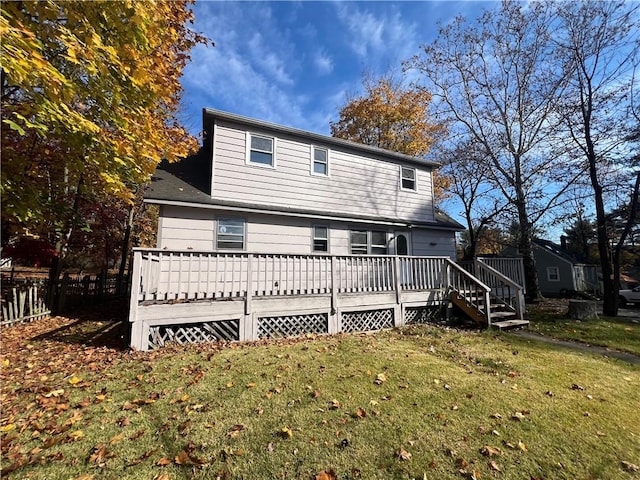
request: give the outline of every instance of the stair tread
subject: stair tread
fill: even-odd
[[[507,320],[496,322],[492,322],[492,326],[499,329],[504,329],[521,327],[528,326],[530,322],[526,320],[517,319],[515,320]]]
[[[517,315],[515,312],[507,311],[491,311],[491,317],[503,317],[503,318],[516,316]]]

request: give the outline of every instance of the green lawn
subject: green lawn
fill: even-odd
[[[17,479],[316,479],[445,479],[484,478],[517,479],[635,479],[640,456],[640,368],[615,360],[553,349],[545,344],[533,344],[505,334],[463,332],[423,326],[368,335],[344,335],[242,345],[176,347],[145,354],[120,351],[109,346],[110,323],[90,319],[80,323],[58,318],[2,330],[1,379],[2,478]]]
[[[601,316],[597,319],[580,321],[568,319],[566,315],[566,309],[557,305],[551,306],[543,304],[539,306],[528,306],[526,318],[531,321],[529,330],[563,340],[569,340],[601,346],[628,352],[640,356],[640,309],[636,318],[631,318],[627,316],[613,317]]]

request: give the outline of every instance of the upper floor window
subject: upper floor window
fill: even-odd
[[[328,150],[323,148],[312,146],[312,173],[319,175],[328,175]]]
[[[218,219],[217,238],[217,249],[244,249],[245,243],[245,222],[241,219]]]
[[[248,163],[274,167],[275,164],[274,159],[274,151],[275,139],[271,137],[248,133],[247,140],[248,146],[247,157]]]
[[[405,190],[411,190],[416,191],[416,170],[413,168],[405,167],[401,167],[401,188]]]
[[[548,281],[552,282],[556,282],[560,281],[559,268],[557,267],[547,267],[547,277]]]
[[[386,231],[356,231],[352,230],[350,234],[351,254],[358,255],[364,255],[368,254],[377,255],[383,255],[387,253]]]
[[[324,226],[313,226],[313,252],[328,252],[328,228]]]

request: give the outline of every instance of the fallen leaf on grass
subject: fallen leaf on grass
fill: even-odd
[[[93,480],[95,477],[95,475],[91,474],[84,474],[77,477],[73,480]]]
[[[284,439],[288,439],[292,438],[293,434],[293,432],[290,427],[284,426],[286,427],[282,427],[281,432],[282,437],[286,438]]]
[[[124,439],[124,434],[121,433],[113,437],[109,440],[109,442],[111,445],[115,445]]]
[[[487,456],[491,457],[495,455],[499,455],[503,452],[497,447],[489,446],[485,446],[481,448],[480,453],[486,456]]]
[[[398,459],[402,461],[407,461],[411,459],[412,455],[411,453],[405,450],[401,447],[396,450],[395,454]]]
[[[518,448],[523,451],[525,452],[528,451],[528,450],[525,444],[521,441],[519,441],[518,444]]]
[[[624,461],[622,463],[623,468],[627,471],[632,472],[638,472],[640,469],[638,466],[630,462]]]
[[[72,385],[76,385],[82,382],[83,380],[80,378],[74,375],[68,381],[68,383]]]
[[[367,415],[366,411],[362,408],[358,408],[355,414],[354,415],[355,418],[365,418]]]
[[[325,471],[326,470],[321,471],[317,476],[316,474],[315,480],[337,480],[337,477],[333,469],[329,469],[331,470]]]
[[[490,461],[489,464],[490,469],[499,472],[501,472],[501,470],[499,466],[495,461]]]
[[[9,424],[1,427],[0,428],[0,432],[5,433],[6,433],[15,429],[15,424]]]
[[[377,374],[376,378],[373,382],[377,385],[382,385],[387,379],[385,374],[384,373],[381,373]]]
[[[572,390],[576,390],[583,391],[586,389],[584,387],[577,384],[572,384],[571,387]]]
[[[168,458],[164,457],[160,459],[156,462],[157,467],[158,466],[166,466],[171,464],[173,462]]]
[[[168,474],[164,473],[161,473],[161,474],[154,478],[154,480],[171,480],[171,478]]]
[[[341,408],[341,404],[338,400],[334,399],[333,399],[330,404],[329,408],[333,410],[339,409]]]

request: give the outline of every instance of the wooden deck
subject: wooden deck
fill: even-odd
[[[464,300],[469,308],[475,309],[486,325],[491,323],[489,293],[492,289],[446,257],[290,255],[136,249],[134,253],[130,310],[131,347],[141,350],[160,347],[170,341],[185,343],[190,342],[224,340],[250,340],[308,334],[368,331],[424,321],[431,316],[444,314],[442,309],[448,305],[450,291],[473,292]]]

